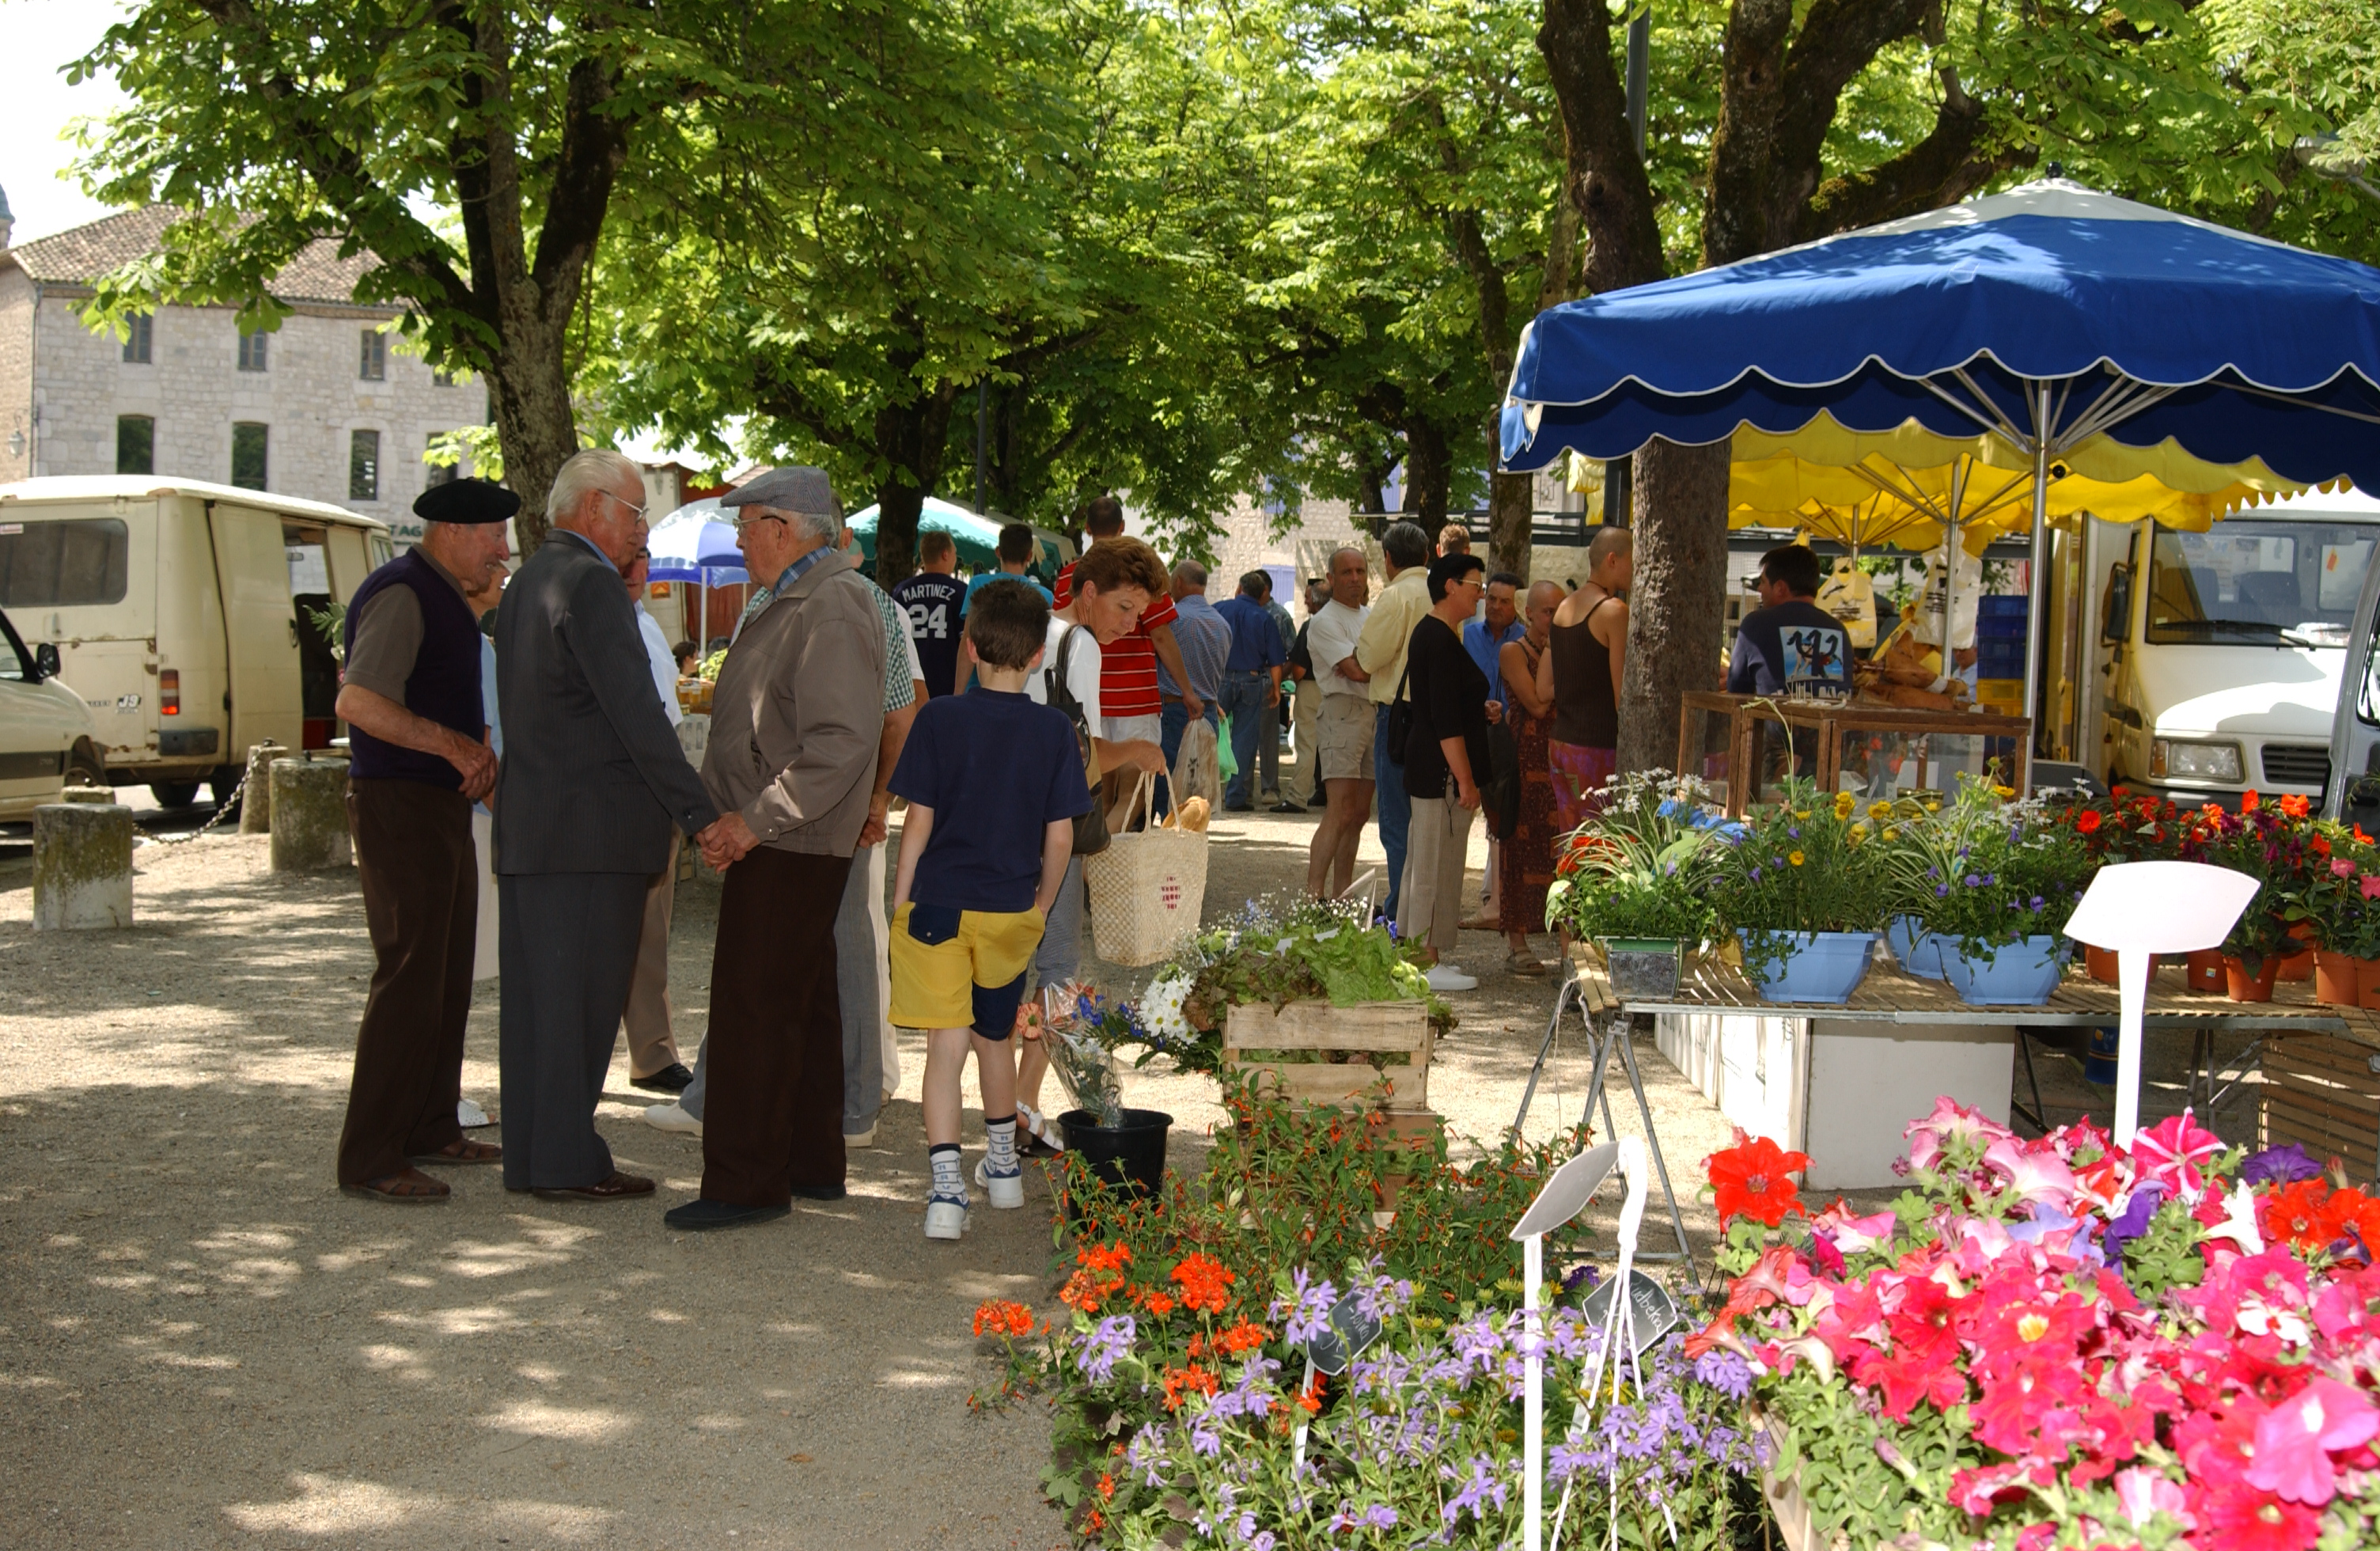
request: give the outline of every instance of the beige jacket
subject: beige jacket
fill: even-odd
[[[844,557],[831,555],[816,563],[743,629],[722,667],[713,694],[712,723],[702,769],[703,784],[721,811],[738,811],[763,845],[783,852],[852,856],[870,806],[882,722],[887,643],[883,621],[863,578]]]
[[[1427,589],[1427,565],[1417,565],[1400,572],[1373,602],[1358,639],[1356,660],[1370,677],[1366,686],[1369,698],[1377,705],[1386,705],[1395,697],[1414,628],[1431,607]]]

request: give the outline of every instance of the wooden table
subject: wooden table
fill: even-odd
[[[2360,1173],[2380,1176],[2380,1012],[2315,1002],[2311,981],[2279,983],[2270,1003],[2238,1003],[2222,995],[2189,990],[2180,964],[2159,969],[2143,1009],[2146,1028],[2189,1031],[2192,1036],[2189,1088],[2192,1103],[2208,1111],[2243,1078],[2247,1060],[2261,1055],[2265,1087],[2261,1125],[2265,1145],[2298,1141],[2318,1158],[2336,1154]],[[2033,1102],[2030,1113],[2011,1100],[2011,1112],[2047,1131],[2033,1061],[2031,1032],[2044,1028],[2109,1027],[2120,1022],[2118,988],[2070,973],[2044,1006],[1977,1007],[1963,1003],[1945,982],[1912,976],[1880,956],[1848,1002],[1840,1004],[1765,1002],[1739,968],[1706,962],[1684,976],[1674,997],[1658,1000],[1628,1000],[1616,995],[1598,965],[1578,968],[1566,992],[1591,1025],[1632,1014],[1739,1014],[1929,1025],[2013,1026]],[[2257,1030],[2260,1036],[2236,1059],[2241,1074],[2218,1086],[2214,1036],[2231,1030]]]
[[[1815,740],[1815,780],[1820,791],[1832,794],[1839,787],[1844,734],[1878,731],[1910,738],[1934,734],[2010,738],[2015,744],[2015,789],[2024,792],[2031,757],[2032,720],[1982,712],[1933,711],[1893,707],[1867,701],[1771,698],[1707,691],[1687,691],[1682,697],[1681,739],[1676,768],[1681,774],[1699,774],[1704,767],[1703,717],[1720,714],[1729,718],[1726,813],[1738,818],[1758,794],[1765,723],[1782,722],[1789,731],[1809,731]],[[1925,757],[1921,751],[1915,787],[1925,787]]]

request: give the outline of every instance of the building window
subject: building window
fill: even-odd
[[[267,489],[267,427],[262,423],[237,422],[233,425],[231,484],[237,487],[258,490]]]
[[[377,501],[379,497],[380,433],[376,430],[358,430],[350,432],[349,499],[358,501]]]
[[[260,372],[267,370],[267,334],[261,331],[242,331],[239,335],[237,365],[239,370]]]
[[[455,374],[450,370],[433,370],[432,385],[438,387],[453,387],[455,383]]]
[[[147,416],[127,415],[117,418],[116,473],[124,475],[151,475],[154,473],[154,419]]]
[[[364,329],[360,336],[359,380],[379,382],[386,379],[386,337],[378,329]]]
[[[144,313],[127,319],[127,335],[123,345],[122,359],[125,364],[151,364],[152,346],[152,315]]]

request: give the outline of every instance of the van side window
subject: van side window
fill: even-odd
[[[126,522],[117,518],[0,523],[0,608],[19,609],[106,605],[123,601],[128,588],[128,535]]]

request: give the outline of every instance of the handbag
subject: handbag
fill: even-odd
[[[1143,830],[1116,831],[1110,848],[1084,863],[1095,952],[1099,959],[1121,966],[1140,967],[1161,963],[1199,927],[1207,879],[1208,833],[1149,823]],[[1133,789],[1132,806],[1141,813],[1153,813],[1155,777],[1144,771]]]
[[[1389,707],[1386,734],[1386,752],[1390,762],[1402,768],[1406,763],[1406,750],[1413,726],[1415,709],[1405,693],[1410,673],[1410,652]]]
[[[1521,783],[1520,755],[1516,737],[1509,726],[1513,709],[1508,700],[1504,718],[1488,728],[1488,744],[1493,773],[1482,788],[1482,806],[1490,835],[1500,841],[1510,840],[1517,827]]]
[[[1073,725],[1081,754],[1086,779],[1092,799],[1088,811],[1075,818],[1072,855],[1090,857],[1105,850],[1111,842],[1107,814],[1098,799],[1102,781],[1095,736],[1089,727],[1081,703],[1068,686],[1067,670],[1075,641],[1085,631],[1079,626],[1071,626],[1062,640],[1057,667],[1044,670],[1045,702],[1065,714]]]

